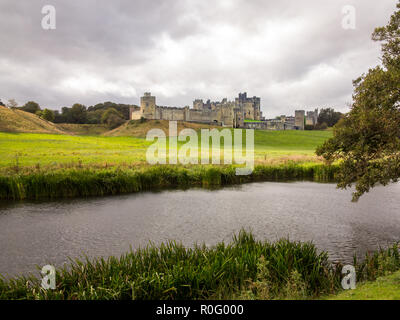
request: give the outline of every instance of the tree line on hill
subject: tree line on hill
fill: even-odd
[[[56,123],[88,124],[104,124],[111,128],[114,128],[124,123],[125,121],[130,119],[130,109],[131,105],[108,102],[100,103],[93,106],[86,107],[85,105],[77,103],[69,107],[62,107],[61,111],[55,110],[51,110],[46,108],[42,109],[38,103],[33,101],[29,101],[20,107],[18,105],[14,99],[10,99],[6,105],[0,101],[0,105],[5,106],[11,109],[17,109],[37,115],[42,119]]]

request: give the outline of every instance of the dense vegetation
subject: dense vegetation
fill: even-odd
[[[336,167],[319,164],[283,164],[285,165],[256,166],[252,174],[248,176],[236,176],[235,166],[193,166],[189,167],[177,166],[158,166],[138,167],[125,165],[111,168],[98,168],[100,167],[62,169],[49,171],[38,168],[25,173],[0,176],[0,199],[12,200],[31,199],[50,199],[72,197],[81,197],[109,195],[136,192],[169,187],[178,187],[182,188],[195,186],[206,187],[218,187],[226,185],[260,181],[282,181],[305,180],[323,182],[334,181]]]
[[[339,187],[346,188],[356,182],[356,191],[353,197],[354,201],[377,184],[386,185],[391,182],[397,182],[400,175],[400,47],[400,1],[397,5],[398,10],[393,14],[387,26],[376,29],[373,35],[373,40],[382,42],[382,65],[369,70],[367,74],[354,81],[354,87],[353,104],[351,110],[335,128],[333,133],[334,137],[319,148],[316,152],[330,162],[340,160]]]
[[[314,129],[326,129],[326,128],[335,126],[344,115],[340,112],[336,111],[332,108],[322,108],[319,112],[317,124]]]
[[[316,298],[340,291],[342,264],[332,265],[326,252],[319,252],[312,243],[292,242],[288,240],[280,240],[274,243],[257,241],[250,232],[241,231],[230,244],[220,243],[215,246],[196,245],[192,248],[186,248],[175,242],[168,242],[157,247],[153,245],[130,252],[118,258],[113,257],[82,261],[76,260],[70,265],[56,271],[56,290],[45,290],[41,288],[39,280],[33,276],[15,278],[8,280],[0,279],[0,299],[179,299],[305,299]],[[380,276],[400,269],[399,246],[395,245],[391,248],[367,255],[363,262],[354,261],[358,281],[373,280]]]
[[[67,107],[63,107],[61,113],[55,110],[55,116],[54,123],[67,123],[90,124],[95,124],[108,123],[111,128],[121,125],[124,121],[129,120],[130,114],[129,112],[131,105],[113,103],[111,102],[103,102],[105,103],[100,103],[93,106],[87,107],[81,104],[74,104],[71,108]]]

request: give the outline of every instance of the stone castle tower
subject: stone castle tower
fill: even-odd
[[[300,130],[304,130],[305,126],[305,111],[303,110],[295,110],[295,126]]]
[[[146,92],[140,99],[140,113],[141,111],[143,117],[149,119],[153,119],[156,112],[156,98],[155,96],[151,96],[151,92]]]

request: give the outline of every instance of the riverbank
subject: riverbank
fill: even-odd
[[[334,182],[338,169],[336,165],[330,166],[322,164],[312,163],[297,164],[289,162],[285,164],[275,165],[257,165],[250,176],[236,176],[236,166],[230,166],[167,166],[119,166],[108,168],[92,166],[67,168],[49,171],[39,167],[32,170],[0,176],[0,200],[31,200],[97,196],[123,194],[167,188],[180,188],[199,187],[214,188],[228,185],[252,182],[273,181],[273,182],[296,181]]]
[[[385,276],[379,277],[374,281],[369,281],[359,284],[355,290],[350,290],[341,292],[336,295],[330,296],[326,299],[331,300],[395,300],[400,301],[400,271],[392,273]]]
[[[167,299],[171,300],[178,299],[317,299],[340,292],[341,272],[342,264],[330,264],[327,252],[318,252],[314,244],[280,240],[276,242],[265,242],[257,241],[250,232],[241,231],[230,244],[220,243],[214,246],[197,245],[193,248],[186,248],[175,242],[169,242],[157,246],[153,245],[127,253],[118,258],[113,257],[82,261],[76,260],[67,266],[56,271],[56,290],[42,290],[39,279],[32,277],[20,277],[9,280],[0,280],[0,299]],[[389,272],[400,270],[399,245],[367,255],[363,261],[354,263],[358,282],[371,281]]]

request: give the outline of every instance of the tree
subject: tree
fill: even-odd
[[[70,118],[72,121],[72,123],[76,123],[81,124],[86,123],[87,117],[87,113],[86,106],[77,103],[73,105],[69,112],[70,112]]]
[[[328,127],[327,123],[325,122],[321,123],[317,123],[315,126],[315,130],[326,130]]]
[[[318,124],[322,125],[324,123],[328,125],[328,127],[332,127],[343,117],[342,113],[338,112],[334,112],[336,111],[332,108],[324,108],[326,109],[321,109],[318,118]]]
[[[17,101],[16,103],[15,99],[9,99],[7,103],[7,107],[11,109],[13,108],[17,108],[18,106]]]
[[[53,122],[55,118],[55,113],[53,111],[46,108],[46,109],[43,110],[41,114],[41,118],[45,120]]]
[[[33,101],[28,101],[25,105],[20,108],[20,110],[31,113],[36,114],[36,112],[41,110],[39,104]]]
[[[0,106],[5,106],[3,102],[0,100]]]
[[[100,103],[93,106],[88,107],[88,113],[93,112],[101,110],[103,112],[110,108],[114,108],[116,110],[122,115],[124,119],[129,120],[130,118],[130,109],[131,105],[112,103],[114,102],[107,101],[109,102]]]
[[[392,16],[387,26],[375,29],[372,40],[382,42],[382,65],[369,70],[367,74],[363,75],[354,81],[353,103],[350,112],[334,127],[334,136],[317,149],[317,154],[322,156],[329,162],[340,160],[340,166],[338,186],[342,188],[350,187],[354,182],[356,190],[353,194],[353,201],[357,201],[359,197],[379,183],[385,186],[391,182],[397,182],[400,175],[400,32],[400,0],[397,6],[397,10]]]
[[[91,111],[87,113],[87,123],[92,124],[100,124],[101,122],[101,118],[104,112],[104,110],[100,109],[92,111]]]
[[[101,122],[104,124],[108,125],[110,128],[114,128],[124,123],[125,121],[124,116],[115,109],[113,108],[108,108],[103,114],[101,118]]]

